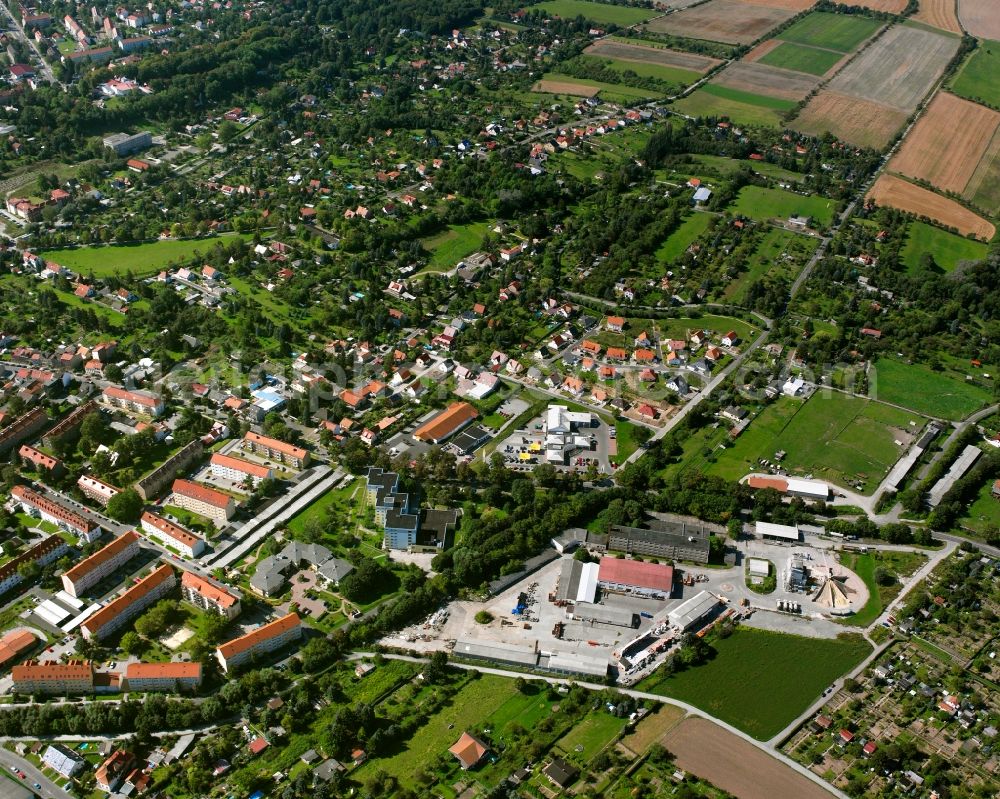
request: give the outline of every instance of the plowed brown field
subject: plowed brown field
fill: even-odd
[[[747,741],[704,718],[688,717],[663,737],[663,745],[675,756],[678,767],[693,773],[741,799],[786,799],[830,799],[830,793],[793,769]]]
[[[923,115],[907,136],[897,155],[892,160],[888,168],[899,174],[928,181],[933,186],[948,191],[963,194],[989,146],[1000,122],[1000,113],[943,92],[937,94]]]
[[[955,228],[963,235],[972,234],[985,241],[991,240],[996,233],[994,225],[954,201],[911,183],[899,177],[887,173],[881,175],[867,195],[879,205],[891,207],[938,221],[942,225]]]
[[[538,92],[586,97],[591,97],[596,95],[601,90],[597,87],[584,85],[584,84],[553,80],[544,79],[536,82],[531,91]]]
[[[791,123],[791,128],[813,135],[821,135],[827,131],[842,140],[854,145],[879,149],[887,145],[907,120],[907,113],[882,104],[825,90],[817,94]]]
[[[920,0],[919,11],[911,18],[924,23],[951,32],[959,33],[961,30],[956,13],[956,5],[955,0]]]
[[[757,45],[744,56],[744,61],[750,63],[755,62],[772,51],[782,44],[782,41],[778,39],[769,39]]]
[[[964,28],[972,35],[994,40],[1000,39],[1000,12],[996,0],[958,0],[958,16]]]

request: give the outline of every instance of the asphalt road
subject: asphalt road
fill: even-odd
[[[10,776],[17,778],[11,771],[12,766],[18,768],[26,774],[26,779],[18,781],[24,784],[27,789],[46,799],[74,799],[72,795],[58,786],[27,760],[4,748],[0,747],[0,764]],[[40,790],[33,787],[34,783],[40,785]]]

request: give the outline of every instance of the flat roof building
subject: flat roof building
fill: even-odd
[[[777,524],[768,522],[758,521],[755,524],[755,534],[763,538],[793,542],[798,542],[801,538],[801,534],[797,526]]]
[[[709,559],[711,529],[699,521],[652,519],[647,528],[641,528],[619,525],[613,525],[608,536],[607,550],[700,563],[707,563]]]

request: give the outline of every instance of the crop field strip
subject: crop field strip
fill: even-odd
[[[937,188],[971,199],[987,180],[994,179],[999,168],[996,149],[993,145],[1000,123],[1000,113],[944,92],[939,92],[907,136],[899,151],[889,164],[889,170],[907,177],[925,180]],[[977,179],[969,192],[974,175]],[[997,208],[986,208],[992,214]]]
[[[910,18],[912,19],[952,33],[961,33],[961,27],[956,12],[956,0],[920,0],[917,13]]]
[[[857,6],[875,11],[898,14],[905,10],[908,0],[852,0],[851,5]]]
[[[753,63],[741,62],[733,62],[711,81],[711,85],[718,85],[745,92],[792,101],[800,101],[819,83],[819,78],[797,71],[783,69],[760,62]]]
[[[758,39],[775,27],[793,16],[796,12],[792,9],[747,3],[740,0],[710,0],[709,2],[655,19],[646,25],[648,30],[696,39],[715,41],[731,44],[747,44]]]
[[[978,47],[951,81],[950,91],[959,96],[977,102],[982,102],[1000,109],[1000,81],[997,76],[1000,75],[1000,41],[984,40],[979,42]]]
[[[779,42],[778,46],[773,48],[757,59],[757,63],[818,76],[824,76],[844,60],[844,54],[835,51],[789,42]]]
[[[705,73],[722,62],[718,59],[691,53],[645,45],[628,44],[610,39],[604,39],[592,44],[584,51],[585,55],[598,56],[618,61],[645,64],[653,64],[692,72]]]
[[[973,234],[980,240],[990,241],[996,233],[995,225],[961,205],[957,202],[891,174],[883,174],[878,179],[866,197],[879,205],[892,207],[919,216],[924,216],[935,220],[946,227],[953,227],[963,235]]]

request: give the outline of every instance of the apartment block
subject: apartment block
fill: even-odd
[[[230,672],[251,662],[254,658],[280,649],[293,641],[300,639],[302,634],[299,615],[292,613],[262,626],[239,638],[230,641],[218,647],[216,651],[217,658],[224,672]]]
[[[230,620],[238,616],[241,611],[240,599],[237,595],[214,583],[191,572],[186,571],[182,574],[181,583],[182,597],[189,603],[204,610],[224,616]]]
[[[211,458],[210,463],[213,476],[229,480],[241,484],[249,478],[255,488],[263,479],[272,479],[274,474],[272,469],[242,459],[219,453],[214,453]]]
[[[165,564],[160,566],[129,589],[123,594],[87,619],[81,626],[84,637],[88,639],[95,638],[99,640],[108,637],[141,613],[145,609],[164,596],[176,586],[177,580],[174,571],[170,566]]]
[[[203,539],[182,527],[167,520],[151,512],[147,511],[142,514],[141,521],[141,529],[150,537],[156,540],[165,546],[175,549],[189,558],[198,557],[204,550],[206,545]]]
[[[212,520],[218,527],[222,527],[234,515],[236,508],[234,499],[226,493],[199,484],[188,480],[176,479],[172,486],[172,494],[169,500],[170,504],[177,506]]]
[[[18,568],[27,563],[36,563],[40,566],[44,566],[56,560],[68,551],[68,547],[61,536],[54,534],[4,564],[0,566],[0,595],[21,583],[23,579]]]
[[[12,678],[15,692],[23,694],[69,694],[92,693],[94,684],[94,671],[92,662],[80,660],[71,660],[65,663],[50,661],[41,662],[30,660],[22,664],[14,666],[12,670]]]
[[[90,588],[100,582],[130,560],[140,554],[140,537],[136,532],[130,531],[120,536],[104,547],[74,566],[62,575],[63,589],[72,596],[79,597]]]
[[[159,396],[144,391],[130,391],[117,386],[109,386],[104,389],[102,396],[105,403],[113,407],[120,408],[132,412],[155,417],[162,415],[165,409],[165,404]]]
[[[112,497],[120,493],[119,489],[95,477],[88,475],[82,475],[77,482],[77,486],[85,496],[106,507]]]
[[[245,434],[242,444],[243,449],[296,468],[301,468],[307,465],[309,460],[309,451],[285,442],[258,434],[251,431]]]
[[[18,485],[11,490],[11,495],[21,506],[25,513],[55,525],[61,529],[76,535],[82,540],[88,543],[98,539],[102,533],[101,527],[88,517],[67,508],[61,504],[28,488]]]
[[[126,666],[123,690],[134,692],[162,691],[175,692],[193,691],[200,687],[202,680],[202,665],[196,662],[147,663],[134,662]]]

